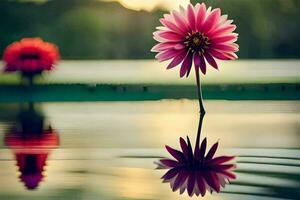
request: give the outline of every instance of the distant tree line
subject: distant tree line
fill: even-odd
[[[48,41],[56,43],[60,48],[63,59],[139,59],[152,58],[155,56],[149,51],[155,42],[152,38],[152,33],[160,24],[158,20],[162,16],[165,11],[158,9],[152,12],[128,10],[117,3],[109,2],[103,2],[96,0],[54,0],[43,3],[23,2],[10,0],[0,0],[0,51],[3,52],[4,48],[10,43],[23,37],[33,37],[38,36]],[[229,14],[229,17],[234,20],[238,27],[237,31],[240,35],[238,42],[240,46],[239,56],[242,58],[300,58],[300,0],[203,0],[208,5],[222,8],[223,13]],[[194,3],[199,1],[192,0]]]

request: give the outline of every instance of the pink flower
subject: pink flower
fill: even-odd
[[[5,71],[20,71],[26,74],[36,74],[40,73],[45,70],[49,71],[53,69],[54,65],[60,57],[58,48],[54,44],[46,42],[39,38],[23,38],[22,40],[15,42],[11,44],[6,48],[4,52],[3,59],[6,64]]]
[[[168,146],[166,146],[167,151],[175,158],[175,160],[166,158],[159,160],[158,165],[158,169],[169,169],[166,173],[162,178],[164,182],[169,182],[171,187],[173,191],[180,190],[181,195],[186,189],[190,197],[194,195],[198,196],[200,195],[204,196],[207,190],[211,192],[220,192],[221,187],[225,187],[226,182],[230,182],[228,181],[237,177],[230,171],[236,167],[234,164],[228,164],[227,162],[232,160],[235,156],[226,156],[214,157],[216,151],[218,147],[218,143],[215,143],[210,149],[206,155],[205,154],[207,142],[206,137],[202,142],[200,148],[196,146],[194,153],[193,153],[191,144],[189,139],[187,136],[187,142],[182,138],[180,138],[180,143],[182,152],[172,148]]]
[[[188,77],[193,62],[197,70],[200,68],[203,74],[206,74],[206,60],[213,68],[218,69],[218,66],[215,60],[215,58],[222,60],[233,60],[238,58],[235,52],[239,51],[239,46],[233,42],[237,41],[238,34],[232,32],[237,28],[232,22],[232,20],[228,20],[226,15],[221,15],[221,11],[219,8],[211,10],[211,7],[207,9],[205,3],[199,4],[199,3],[194,6],[190,3],[185,11],[182,7],[180,12],[176,11],[172,11],[170,14],[166,14],[160,20],[163,26],[164,27],[158,27],[156,32],[153,33],[155,40],[160,43],[153,47],[151,51],[159,53],[155,56],[160,62],[173,59],[167,67],[168,70],[180,64],[181,64],[180,77],[184,76]]]

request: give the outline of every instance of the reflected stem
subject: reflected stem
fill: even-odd
[[[201,86],[200,79],[199,68],[195,68],[196,79],[197,85],[197,93],[199,102],[200,112],[200,118],[197,132],[197,136],[196,140],[195,149],[199,149],[200,147],[200,139],[202,128],[203,120],[206,112],[204,107],[203,102]]]
[[[197,149],[200,149],[200,139],[202,128],[203,121],[205,114],[206,113],[201,113],[200,116],[198,127],[196,140],[195,149],[195,153]]]

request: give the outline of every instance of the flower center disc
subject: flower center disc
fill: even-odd
[[[186,37],[186,41],[184,43],[188,49],[189,48],[192,52],[196,52],[203,53],[206,48],[208,47],[209,43],[209,42],[208,38],[201,33],[197,32],[195,33],[190,34]]]
[[[194,37],[193,40],[194,45],[200,45],[201,41],[198,37]]]

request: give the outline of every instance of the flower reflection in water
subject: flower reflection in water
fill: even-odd
[[[44,128],[44,116],[37,112],[35,110],[32,104],[31,104],[29,109],[24,112],[20,112],[20,119],[17,124],[19,124],[12,127],[11,131],[5,136],[5,143],[14,153],[17,164],[20,174],[20,179],[25,185],[27,189],[32,190],[37,188],[39,184],[44,178],[44,169],[46,165],[46,161],[51,149],[57,148],[59,144],[59,137],[58,133],[49,126],[46,128]]]
[[[166,145],[167,151],[176,159],[170,159],[166,158],[159,160],[156,164],[158,165],[158,169],[169,169],[162,178],[164,182],[169,182],[173,191],[179,190],[181,195],[186,189],[189,196],[193,196],[195,193],[196,197],[200,195],[205,196],[206,191],[213,192],[220,192],[222,186],[223,187],[231,180],[236,178],[235,174],[231,171],[237,166],[228,162],[234,160],[234,156],[224,156],[214,157],[218,147],[218,142],[213,145],[206,154],[207,145],[207,141],[206,137],[200,144],[200,134],[204,116],[202,114],[199,122],[198,133],[194,152],[193,152],[191,143],[188,136],[186,142],[182,137],[180,140],[181,151],[172,148]]]

